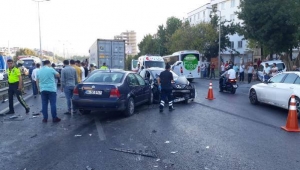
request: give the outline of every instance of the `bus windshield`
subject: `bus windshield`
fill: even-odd
[[[145,61],[145,68],[155,67],[164,68],[165,68],[165,63],[162,61]]]

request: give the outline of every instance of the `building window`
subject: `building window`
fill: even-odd
[[[231,41],[231,49],[234,49],[234,41]]]
[[[233,21],[235,21],[235,14],[231,14],[230,16],[230,20]]]
[[[221,5],[221,9],[224,10],[225,8],[225,2],[222,2]]]
[[[238,48],[242,48],[243,46],[242,47],[243,42],[242,44],[243,41],[238,41]]]
[[[231,0],[231,7],[235,7],[235,0]]]

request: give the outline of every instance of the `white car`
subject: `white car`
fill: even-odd
[[[292,95],[295,95],[296,99],[296,102],[297,112],[300,113],[300,72],[283,72],[285,73],[280,73],[277,75],[271,78],[265,83],[260,83],[252,86],[249,91],[249,98],[251,103],[253,104],[264,103],[287,109],[289,108],[289,103]],[[298,114],[298,118],[299,116],[300,114]]]

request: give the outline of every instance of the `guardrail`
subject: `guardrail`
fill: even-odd
[[[8,81],[6,80],[1,80],[0,83],[0,101],[2,98],[2,103],[4,103],[8,97]],[[29,89],[31,86],[31,81],[28,76],[25,75],[21,77],[23,77],[23,82],[24,82],[23,86],[25,86],[22,88],[27,89],[25,88]]]

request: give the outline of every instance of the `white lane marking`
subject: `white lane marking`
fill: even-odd
[[[0,115],[3,115],[9,111],[9,107],[5,107],[7,108],[1,110]],[[17,102],[14,102],[13,106],[15,107],[20,104],[20,102],[15,100],[17,100],[17,98],[13,98],[15,99],[13,100]],[[28,99],[33,96],[31,93],[30,95],[23,97],[24,101]]]
[[[95,122],[98,134],[100,141],[102,141],[106,140],[106,136],[105,135],[102,127],[100,122],[98,118],[95,118]]]

